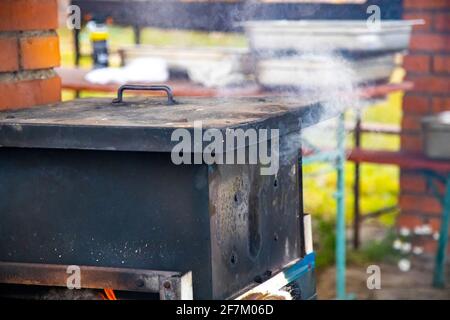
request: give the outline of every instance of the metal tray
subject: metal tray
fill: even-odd
[[[372,83],[383,80],[388,80],[396,67],[395,54],[387,54],[387,55],[356,61],[332,60],[328,57],[312,56],[304,56],[292,57],[281,59],[263,59],[257,62],[256,66],[258,82],[265,87],[280,87],[284,86],[317,89],[322,87],[337,86],[342,82],[342,78],[336,75],[346,73],[354,84]]]
[[[252,78],[253,71],[251,61],[251,57],[248,48],[222,47],[194,47],[190,48],[174,47],[160,47],[145,45],[138,46],[127,46],[120,49],[120,53],[122,58],[122,64],[126,65],[137,59],[146,58],[158,58],[164,60],[173,74],[186,74],[192,81],[201,83],[206,86],[222,86],[238,84],[246,81]]]
[[[244,27],[252,48],[257,51],[264,50],[282,50],[295,49],[302,52],[307,51],[340,50],[367,51],[400,51],[408,48],[412,26],[423,23],[423,20],[399,21],[382,21],[380,29],[368,28],[366,21],[338,20],[308,20],[294,21],[280,20],[278,21],[251,21],[244,23]]]
[[[422,123],[424,142],[424,152],[428,157],[438,159],[450,159],[450,111],[446,111],[436,115],[430,116],[423,118]]]

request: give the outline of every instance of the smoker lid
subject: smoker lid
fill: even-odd
[[[179,141],[171,141],[171,135],[174,129],[183,128],[193,132],[194,121],[202,121],[202,129],[215,128],[222,130],[242,128],[267,129],[280,129],[280,136],[318,122],[323,113],[322,105],[314,101],[309,101],[296,97],[212,98],[177,98],[177,104],[168,106],[162,98],[149,97],[147,98],[127,98],[122,103],[112,103],[112,99],[83,99],[28,109],[0,112],[0,146],[13,147],[112,150],[170,152]]]

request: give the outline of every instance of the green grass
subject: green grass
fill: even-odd
[[[396,262],[400,256],[400,253],[393,248],[393,241],[397,238],[395,233],[391,228],[387,233],[386,237],[380,240],[372,240],[366,243],[363,243],[359,250],[349,250],[347,254],[347,263],[355,265],[366,265],[367,263],[378,262]],[[317,254],[316,259],[316,264],[318,269],[320,269],[335,264],[335,245],[336,239],[334,229],[335,231],[335,226],[334,221],[320,217],[315,221],[314,228],[314,234],[318,241],[315,241],[315,249]]]
[[[319,216],[314,223],[314,248],[317,254],[316,257],[316,264],[318,269],[331,265],[335,262],[335,246],[336,238],[334,230],[335,230],[335,226],[333,222],[329,219],[324,218]]]

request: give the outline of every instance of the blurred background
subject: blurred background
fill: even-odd
[[[347,253],[347,291],[360,299],[407,298],[450,298],[450,290],[433,289],[431,285],[438,228],[438,220],[442,207],[435,209],[435,201],[424,197],[420,208],[409,203],[412,196],[427,193],[424,179],[402,171],[396,163],[364,163],[346,161],[344,182]],[[60,27],[57,31],[60,40],[61,66],[67,72],[76,67],[86,70],[108,67],[117,70],[142,58],[153,58],[146,63],[158,63],[160,58],[169,68],[170,79],[188,80],[209,88],[251,86],[261,80],[261,69],[257,80],[251,77],[252,71],[239,70],[242,74],[234,74],[236,65],[226,65],[229,59],[240,59],[253,50],[262,62],[266,51],[258,50],[259,41],[252,32],[258,32],[258,25],[243,30],[241,21],[229,21],[227,16],[234,13],[223,12],[224,16],[209,20],[197,15],[197,21],[188,21],[193,16],[179,17],[160,17],[155,21],[138,18],[150,26],[135,25],[127,17],[117,18],[110,15],[115,9],[106,5],[100,17],[95,7],[80,1],[73,1],[87,8],[82,14],[83,28],[75,34],[79,42],[74,42],[74,32],[65,25],[70,0],[59,0]],[[439,49],[432,49],[424,54],[420,43],[415,38],[449,31],[448,21],[441,21],[440,12],[445,12],[447,18],[450,5],[446,2],[441,8],[437,1],[375,1],[384,20],[425,19],[426,25],[414,27],[413,46],[409,53],[412,58],[404,58],[408,48],[397,48],[389,52],[388,78],[367,80],[364,85],[399,84],[379,96],[353,100],[345,114],[347,132],[345,143],[347,151],[355,147],[366,150],[382,151],[421,150],[410,137],[420,130],[419,117],[433,112],[448,110],[448,104],[423,110],[418,101],[418,96],[433,100],[435,96],[448,96],[435,88],[411,90],[408,82],[426,71],[427,65]],[[318,161],[304,166],[304,191],[305,211],[313,214],[315,248],[317,252],[318,276],[318,292],[320,298],[335,298],[336,214],[337,171],[329,164]],[[307,30],[324,27],[333,41],[333,20],[360,21],[371,14],[366,10],[373,1],[248,1],[247,10],[253,21],[272,11],[270,19],[285,16],[287,11],[292,11],[290,20],[305,19],[330,22],[322,26],[309,25]],[[92,90],[88,87],[63,86],[62,99],[69,100],[78,97],[114,96],[113,90]],[[381,265],[384,290],[368,290],[366,284],[366,267],[372,264]],[[95,48],[96,36],[106,44],[100,51],[107,48],[107,65],[96,65]],[[114,71],[109,74],[91,74],[92,85],[109,85],[115,81]],[[318,137],[326,142],[335,141],[336,123],[330,123]],[[386,66],[374,60],[361,60],[363,66],[375,64],[372,69],[356,70],[367,75]],[[261,3],[293,4],[304,3],[304,7],[262,9]],[[310,58],[333,48],[318,47],[312,50],[312,54],[301,57],[300,61],[312,64],[317,62]],[[211,66],[203,69],[194,67],[199,60],[205,64],[211,60]],[[348,64],[354,57],[344,55],[345,66],[351,68]],[[199,3],[223,3],[223,1],[181,1]],[[355,136],[355,125],[362,125],[364,129]],[[281,77],[305,77],[300,74],[282,74]],[[278,76],[275,69],[268,79],[268,83]],[[377,39],[366,39],[366,45],[370,47]],[[247,60],[243,66],[255,65],[254,61]],[[126,0],[119,9],[126,13]],[[336,84],[327,82],[322,91]],[[170,19],[180,20],[171,28]],[[352,79],[352,90],[360,86]],[[413,77],[406,78],[405,66]],[[324,70],[312,70],[322,77]],[[189,24],[196,25],[197,31],[190,30]],[[405,101],[405,88],[411,92]],[[225,65],[214,64],[221,58]],[[151,27],[162,23],[165,28]],[[215,72],[223,67],[223,74]],[[263,67],[270,68],[269,60]],[[355,200],[355,190],[360,195]],[[241,1],[228,1],[232,4]],[[358,215],[355,223],[355,210]],[[448,78],[448,59],[446,67]]]

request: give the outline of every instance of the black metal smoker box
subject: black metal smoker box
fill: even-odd
[[[175,104],[170,95],[168,102],[160,97],[130,98],[113,102],[106,99],[82,99],[53,105],[0,113],[0,283],[66,286],[66,266],[81,266],[81,285],[90,289],[107,285],[114,289],[137,291],[159,291],[161,298],[180,298],[176,291],[183,283],[183,276],[192,271],[193,298],[198,299],[220,299],[233,297],[262,279],[281,270],[287,265],[304,258],[302,191],[298,133],[303,126],[317,122],[322,111],[321,105],[313,101],[282,97],[209,99],[179,98]],[[194,121],[202,121],[202,130],[216,128],[223,132],[232,129],[279,129],[279,171],[273,175],[260,175],[260,164],[173,164],[170,151],[178,142],[171,139],[172,132],[179,127],[194,132]]]

